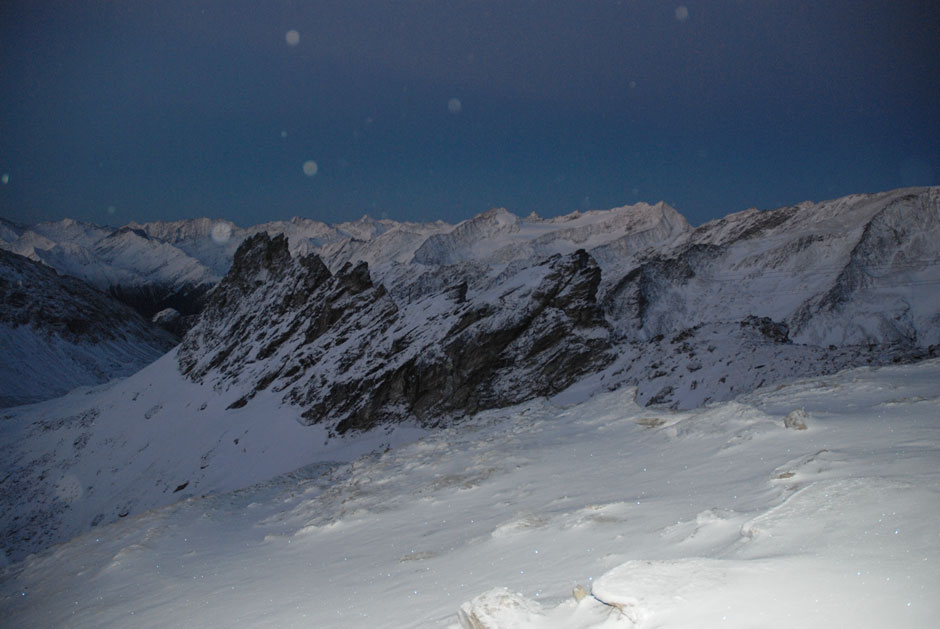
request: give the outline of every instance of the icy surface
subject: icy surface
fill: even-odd
[[[565,629],[653,627],[935,627],[940,587],[940,360],[909,366],[859,370],[792,382],[693,411],[673,412],[638,407],[630,389],[599,395],[574,407],[544,399],[476,416],[462,424],[344,465],[314,465],[247,489],[203,497],[201,486],[184,502],[128,516],[5,568],[0,579],[0,607],[9,626],[101,626],[461,627]],[[227,416],[232,425],[209,468],[211,475],[245,477],[248,459],[222,451],[250,425],[251,447],[280,448],[286,460],[305,449],[272,407],[247,417]],[[178,470],[193,434],[223,401],[196,399],[196,386],[179,381],[176,407],[160,409],[148,420],[178,433],[179,452],[164,451],[165,470]],[[43,481],[57,486],[64,509],[91,509],[85,483],[65,475]],[[3,419],[4,443],[36,419],[24,408]],[[133,378],[107,390],[114,400],[139,393],[140,414],[146,414],[149,391],[135,391]],[[172,484],[194,479],[183,474],[164,477],[156,460],[133,469]],[[785,427],[785,418],[796,410],[806,430]],[[576,585],[584,586],[580,602],[570,595]],[[113,439],[147,439],[115,431]],[[78,408],[79,396],[60,401]]]

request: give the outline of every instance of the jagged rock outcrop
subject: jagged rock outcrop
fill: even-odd
[[[504,406],[560,391],[584,375],[603,368],[613,359],[607,325],[596,299],[601,270],[584,250],[507,270],[473,291],[462,283],[398,304],[380,284],[372,283],[367,264],[347,265],[333,275],[316,254],[291,258],[286,237],[259,234],[245,241],[236,254],[232,269],[216,289],[198,324],[189,332],[179,350],[180,369],[189,377],[226,388],[237,382],[247,393],[233,406],[241,407],[266,388],[303,407],[303,418],[312,423],[324,422],[339,433],[367,429],[381,423],[413,418],[431,424],[483,409]]]

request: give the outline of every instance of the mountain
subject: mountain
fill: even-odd
[[[900,190],[761,212],[752,209],[693,229],[668,205],[639,205],[548,220],[517,217],[503,209],[494,209],[450,229],[430,233],[409,257],[401,252],[374,258],[374,269],[350,253],[334,275],[327,267],[334,249],[309,247],[310,254],[290,256],[290,242],[252,238],[214,297],[204,317],[180,349],[181,370],[196,380],[245,388],[243,403],[268,386],[302,408],[309,422],[325,422],[340,432],[409,417],[431,421],[558,392],[580,380],[581,393],[637,385],[639,402],[685,408],[727,398],[782,378],[832,372],[855,365],[918,359],[935,353],[940,342],[940,297],[920,287],[940,285],[940,188]],[[563,286],[577,296],[574,308],[551,301]]]
[[[684,218],[664,202],[652,206],[642,203],[604,211],[578,212],[548,220],[532,216],[522,220],[501,207],[491,210],[459,225],[449,232],[431,235],[414,254],[413,262],[429,265],[449,265],[475,260],[491,263],[504,263],[515,260],[545,257],[558,253],[570,253],[577,249],[590,250],[600,262],[614,266],[649,247],[663,246],[692,230]]]
[[[207,294],[221,279],[230,267],[236,250],[243,240],[258,233],[284,234],[289,236],[293,253],[317,252],[334,271],[349,261],[388,262],[406,262],[429,234],[452,228],[444,223],[401,223],[364,217],[360,220],[331,226],[318,221],[300,218],[263,224],[244,229],[229,221],[203,218],[170,222],[132,223],[120,228],[100,227],[68,219],[25,226],[0,219],[0,247],[42,263],[64,274],[79,278],[126,303],[148,318],[171,307],[185,316],[195,315],[203,308]]]
[[[644,204],[546,219],[494,209],[457,225],[399,223],[369,219],[333,226],[301,219],[242,230],[224,221],[141,225],[103,235],[82,226],[87,250],[106,251],[108,239],[169,254],[168,246],[190,260],[233,257],[224,277],[206,290],[203,309],[177,349],[123,382],[37,407],[23,416],[1,455],[28,504],[28,516],[12,497],[5,528],[15,558],[84,530],[187,497],[237,488],[312,463],[388,444],[413,431],[450,426],[485,411],[546,398],[556,405],[578,404],[611,391],[629,389],[636,405],[678,411],[729,400],[761,387],[860,366],[910,362],[937,355],[940,330],[940,229],[940,188],[912,188],[764,211],[748,210],[692,229],[670,206]],[[80,479],[86,510],[66,508],[48,478],[53,471]],[[4,232],[8,246],[19,246],[28,230],[14,225]],[[289,456],[277,443],[291,439]]]
[[[805,204],[766,212],[748,211],[700,226],[677,246],[651,256],[618,283],[608,296],[610,307],[626,336],[646,338],[707,323],[740,320],[751,315],[770,318],[786,324],[793,342],[817,345],[897,344],[909,347],[926,347],[940,342],[939,299],[920,289],[940,283],[940,188],[899,190],[875,195],[856,195],[820,204]]]
[[[188,333],[178,353],[181,371],[196,381],[225,387],[236,381],[246,393],[234,405],[243,407],[256,393],[269,387],[304,409],[303,416],[311,423],[326,422],[337,432],[369,429],[381,423],[415,418],[435,424],[450,415],[461,415],[559,392],[584,375],[612,361],[606,323],[595,299],[601,271],[584,250],[506,271],[480,287],[470,288],[466,280],[417,297],[409,302],[396,301],[383,286],[372,283],[366,263],[346,264],[334,276],[316,254],[291,258],[286,237],[259,234],[242,243],[229,274],[216,289],[198,324]]]
[[[623,382],[640,384],[640,398],[687,408],[712,400],[728,399],[738,392],[786,377],[823,373],[855,365],[914,359],[936,354],[940,340],[940,200],[940,188],[920,188],[852,196],[822,203],[810,203],[764,212],[750,210],[702,225],[668,247],[649,254],[610,287],[602,299],[609,320],[630,357],[622,376]]]
[[[170,335],[155,327],[129,308],[75,278],[60,276],[50,268],[4,250],[0,250],[0,352],[4,357],[0,370],[0,406],[11,406],[59,396],[78,386],[97,384],[133,373],[154,360],[173,346],[175,341]]]
[[[151,237],[143,230],[130,226],[117,229],[100,227],[67,219],[53,223],[41,223],[7,234],[0,247],[42,263],[65,275],[76,277],[126,303],[148,318],[170,306],[185,315],[198,314],[206,293],[221,277],[204,264],[173,245]]]

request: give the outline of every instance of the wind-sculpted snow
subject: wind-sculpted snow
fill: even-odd
[[[232,269],[214,293],[199,323],[189,332],[180,349],[180,369],[191,378],[225,388],[237,386],[246,392],[233,406],[245,406],[259,392],[269,388],[303,409],[309,423],[324,423],[337,432],[368,429],[385,422],[415,418],[428,423],[559,392],[586,374],[599,370],[613,360],[606,323],[595,299],[601,271],[584,250],[501,273],[477,287],[458,282],[398,304],[382,285],[372,283],[366,263],[348,264],[333,275],[316,254],[291,258],[286,237],[259,234],[242,243]]]
[[[95,471],[128,462],[116,484],[126,489],[115,506],[125,517],[27,557],[15,553],[0,574],[0,604],[5,624],[13,627],[234,626],[448,629],[715,629],[861,627],[933,628],[939,612],[940,437],[937,430],[939,363],[935,360],[914,365],[856,370],[769,387],[729,402],[683,412],[638,407],[630,389],[602,394],[576,406],[542,398],[509,408],[487,411],[392,448],[384,447],[342,465],[313,464],[237,490],[208,493],[214,479],[230,478],[230,487],[315,449],[322,430],[297,425],[270,395],[256,412],[223,410],[227,399],[183,379],[151,383],[137,376],[103,391],[13,410],[2,420],[4,478],[38,497],[57,488],[53,502],[64,522],[92,518],[107,505]],[[0,511],[4,522],[38,515],[29,503]],[[168,404],[145,420],[161,386],[176,393]],[[58,465],[43,479],[33,472],[43,455]],[[18,438],[33,429],[48,449]],[[202,471],[197,443],[211,438]],[[50,418],[71,405],[73,415],[58,423]],[[98,459],[73,460],[78,446]],[[807,429],[787,427],[796,415]],[[172,494],[186,499],[164,507]]]
[[[133,311],[75,278],[58,276],[55,271],[23,257],[0,249],[0,354],[4,355],[0,368],[0,406],[11,406],[62,395],[76,386],[99,384],[115,377],[128,375],[156,359],[174,345],[174,339],[148,323]]]

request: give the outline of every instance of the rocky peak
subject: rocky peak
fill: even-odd
[[[283,234],[277,234],[273,238],[266,232],[261,232],[246,239],[237,249],[233,259],[232,269],[233,273],[229,273],[226,279],[244,277],[251,275],[257,275],[263,270],[271,271],[276,273],[284,269],[290,257],[287,237]]]
[[[268,389],[302,408],[305,421],[326,424],[337,433],[368,429],[380,423],[414,419],[431,423],[560,391],[582,376],[605,366],[612,360],[605,321],[595,298],[601,270],[585,250],[520,267],[472,291],[465,282],[396,303],[381,284],[373,283],[367,263],[347,264],[333,276],[316,255],[290,259],[283,239],[259,235],[242,244],[230,273],[220,284],[197,325],[189,332],[179,350],[180,369],[191,378],[226,387],[237,381],[247,393],[232,406],[246,406],[256,394]]]

